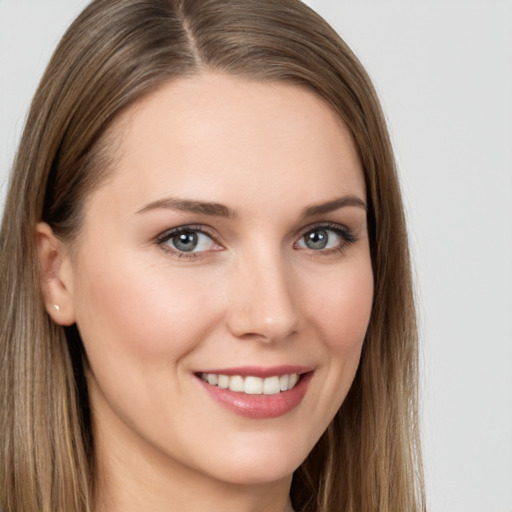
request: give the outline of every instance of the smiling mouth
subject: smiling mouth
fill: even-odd
[[[254,419],[269,419],[286,415],[299,406],[308,390],[309,384],[315,372],[314,367],[284,365],[272,367],[261,367],[251,366],[211,369],[195,372],[195,376],[209,396],[229,410],[239,415]]]
[[[199,376],[204,382],[222,389],[228,389],[234,392],[250,395],[276,395],[294,388],[300,380],[300,375],[296,373],[281,375],[270,376],[265,378],[250,375],[246,376],[236,375],[231,376],[222,374],[208,373],[203,372]]]

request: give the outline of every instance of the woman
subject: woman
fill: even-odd
[[[95,0],[84,10],[62,39],[36,93],[14,167],[2,225],[2,314],[1,355],[2,459],[0,502],[5,511],[221,510],[282,511],[424,511],[416,404],[417,344],[405,224],[390,145],[380,108],[368,77],[349,49],[320,17],[298,1],[247,1]]]

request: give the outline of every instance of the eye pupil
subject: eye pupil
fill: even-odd
[[[308,248],[316,250],[323,249],[325,248],[328,242],[328,233],[324,230],[316,230],[312,231],[305,235],[305,242]]]
[[[198,235],[193,232],[183,232],[173,237],[172,241],[174,246],[179,250],[184,252],[188,252],[192,251],[196,248],[198,241]]]

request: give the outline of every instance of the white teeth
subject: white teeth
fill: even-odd
[[[229,388],[230,380],[230,379],[228,376],[224,375],[219,375],[218,378],[218,387],[225,389]]]
[[[218,376],[215,374],[208,374],[207,377],[208,383],[213,385],[217,385],[218,383]]]
[[[264,379],[263,384],[263,394],[268,395],[278,394],[281,391],[280,386],[280,378],[276,376]]]
[[[247,394],[262,394],[263,390],[263,379],[259,377],[249,376],[244,379],[244,392]]]
[[[252,376],[243,377],[241,376],[234,376],[220,375],[209,373],[201,373],[201,379],[211,385],[215,385],[223,389],[229,389],[232,391],[255,395],[272,395],[292,389],[297,383],[299,379],[299,375],[295,373],[286,375],[263,378]]]
[[[230,378],[229,389],[232,391],[239,392],[243,392],[244,390],[244,379],[240,376],[233,376]]]

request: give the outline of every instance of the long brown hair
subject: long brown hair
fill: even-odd
[[[46,314],[42,297],[34,231],[37,222],[45,220],[60,238],[70,241],[79,231],[84,200],[110,170],[109,127],[119,112],[170,79],[212,70],[257,80],[287,82],[300,85],[323,97],[349,128],[363,164],[369,204],[368,219],[375,285],[374,306],[357,375],[349,393],[331,425],[294,476],[290,497],[297,512],[417,512],[425,510],[417,409],[417,336],[407,237],[400,192],[387,130],[373,86],[357,58],[326,22],[299,0],[93,0],[67,31],[54,54],[34,98],[14,166],[1,229],[0,291],[0,504],[5,512],[89,512],[93,510],[94,452],[80,341],[76,328],[59,328]]]

